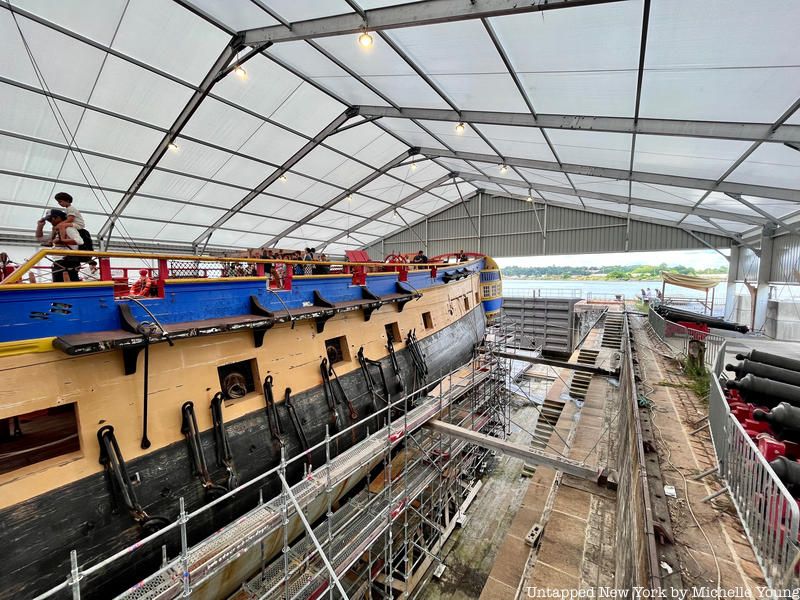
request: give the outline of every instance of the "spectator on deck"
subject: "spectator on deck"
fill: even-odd
[[[305,273],[304,269],[304,265],[297,263],[296,262],[293,266],[294,275],[302,275]],[[300,252],[296,251],[293,255],[293,260],[302,260],[302,256]]]
[[[47,216],[38,220],[35,234],[37,239],[43,246],[56,247],[64,249],[77,250],[85,249],[89,250],[92,248],[85,248],[85,243],[77,229],[71,225],[65,228],[59,229],[59,225],[65,222],[67,218],[66,212],[60,209],[51,209]],[[66,277],[71,281],[79,281],[78,269],[80,268],[80,258],[72,256],[66,256],[59,260],[53,262],[52,275],[53,282],[64,282]],[[45,222],[49,222],[53,228],[50,236],[45,236],[43,231]]]
[[[272,262],[275,257],[272,254],[272,250],[261,250],[261,259],[270,261],[265,263],[264,264],[264,274],[267,278],[268,282],[272,278],[274,274],[275,266]]]
[[[314,249],[310,248],[306,248],[305,253],[302,259],[304,261],[314,261]],[[313,272],[313,265],[309,264],[305,264],[307,265],[303,265],[304,275],[311,275]]]
[[[467,255],[465,253],[463,249],[459,251],[457,258],[458,262],[467,262],[469,259]]]
[[[423,250],[419,250],[417,254],[412,258],[412,264],[423,264],[428,263],[428,258],[423,252]]]
[[[314,265],[313,273],[316,275],[325,275],[330,274],[330,265],[326,264],[320,264],[318,265]],[[319,261],[323,262],[327,262],[328,260],[327,256],[323,252],[319,257]]]
[[[10,260],[8,254],[4,252],[0,252],[0,281],[2,281],[14,271],[18,266],[17,264]]]
[[[130,291],[130,295],[144,297],[149,296],[153,281],[149,275],[149,269],[141,269],[139,272],[140,276],[131,287]]]
[[[82,281],[97,281],[100,279],[100,275],[98,267],[98,263],[92,259],[87,262],[80,270],[79,274]]]

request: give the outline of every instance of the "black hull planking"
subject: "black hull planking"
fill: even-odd
[[[76,549],[80,566],[88,567],[140,540],[145,534],[123,506],[114,508],[107,475],[98,473],[0,511],[0,547],[7,548],[0,577],[0,599],[31,598],[65,581],[70,571],[69,551]],[[189,513],[211,500],[193,472],[186,441],[181,441],[129,462],[128,473],[138,481],[135,487],[139,501],[149,515],[175,520],[178,514],[178,498],[183,497]],[[240,484],[279,464],[281,446],[271,436],[265,410],[259,410],[225,424]],[[418,342],[426,358],[429,374],[426,383],[430,383],[468,361],[475,345],[483,336],[485,322],[482,309],[478,306],[460,320]],[[161,547],[147,547],[136,550],[129,559],[81,583],[81,598],[111,598],[156,570],[161,563]],[[189,523],[189,545],[196,543],[257,505],[260,490],[265,501],[280,492],[279,483],[273,478],[251,488]],[[310,446],[324,440],[326,424],[332,423],[322,386],[291,396]],[[377,419],[364,419],[375,411],[361,371],[357,369],[339,378],[364,425],[356,429],[356,435],[343,435],[338,448],[341,452],[365,437],[367,427],[374,432]],[[284,389],[273,389],[288,459],[303,450],[283,402]],[[216,463],[213,431],[201,433],[202,444],[212,479],[223,485],[229,474]],[[405,347],[396,353],[406,391],[413,389],[414,366]],[[394,400],[400,397],[389,357],[380,361]],[[297,461],[287,474],[291,484],[302,478],[305,461]],[[168,550],[171,556],[181,547],[177,532],[168,538]],[[338,420],[342,429],[353,423],[343,406]],[[324,464],[324,448],[314,453],[313,466]],[[209,410],[207,403],[194,402],[196,412]],[[140,424],[112,423],[117,429]],[[68,591],[56,597],[69,597]]]

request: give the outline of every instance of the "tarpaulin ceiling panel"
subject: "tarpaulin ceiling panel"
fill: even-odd
[[[759,123],[783,136],[778,119],[800,99],[800,47],[795,43],[800,6],[795,0],[682,2],[651,0],[642,76],[640,118],[721,121],[720,127],[695,137],[631,132],[636,107],[644,2],[631,0],[521,14],[370,31],[374,45],[364,50],[353,33],[277,43],[245,63],[246,78],[231,73],[219,80],[177,133],[168,131],[235,32],[313,19],[321,30],[327,17],[405,4],[387,0],[230,0],[61,1],[18,0],[0,7],[0,93],[0,171],[0,198],[10,204],[0,232],[30,231],[27,213],[39,213],[57,189],[71,190],[96,225],[125,198],[122,221],[112,237],[191,243],[216,231],[208,225],[220,220],[211,245],[265,243],[302,245],[302,233],[334,236],[396,203],[408,223],[461,199],[451,179],[408,203],[407,198],[449,172],[508,179],[508,185],[475,180],[458,186],[464,196],[478,188],[524,195],[529,182],[617,195],[618,201],[591,199],[586,210],[627,210],[626,194],[665,205],[630,209],[636,218],[669,220],[682,227],[750,234],[759,212],[714,189],[714,182],[778,187],[784,197],[800,188],[800,152],[754,134],[729,140],[735,123]],[[349,189],[412,146],[472,155],[442,157],[392,169],[360,189]],[[354,105],[445,112],[381,117],[366,125],[363,116],[350,116],[343,133],[321,134],[329,124]],[[797,203],[760,196],[748,188],[745,201],[780,218],[797,211]],[[240,219],[224,211],[253,196],[252,190],[271,175],[275,180],[265,193],[242,205],[242,210],[287,220]],[[604,168],[626,174],[631,168],[667,179],[656,184],[633,182]],[[392,211],[375,225],[381,236],[407,227]],[[559,129],[531,127],[531,111],[561,120]],[[669,205],[719,211],[713,225],[700,216],[668,209]],[[542,192],[545,197],[584,210],[577,196]],[[148,165],[150,157],[165,137],[178,145]],[[558,162],[583,168],[568,181]],[[287,160],[293,162],[283,181],[272,173]],[[228,217],[238,227],[259,227],[259,232],[229,232]],[[126,194],[141,172],[147,174],[139,192]],[[284,240],[272,239],[296,220],[300,223]],[[498,162],[514,159],[521,163],[501,173]],[[348,190],[354,193],[353,202],[331,201]],[[551,163],[549,169],[523,163],[527,160]],[[342,249],[357,242],[341,240],[330,247]],[[693,188],[684,176],[707,180]],[[610,125],[592,118],[623,117]],[[329,205],[322,214],[308,217],[319,206]],[[797,111],[785,122],[800,125]],[[486,112],[471,120],[469,110]],[[426,0],[413,4],[424,13]],[[232,65],[250,50],[244,47]]]

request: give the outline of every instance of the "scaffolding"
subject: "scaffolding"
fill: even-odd
[[[230,600],[293,599],[319,598],[326,595],[332,598],[379,598],[410,597],[428,572],[442,564],[441,550],[454,529],[464,523],[465,511],[482,485],[479,478],[485,470],[492,451],[425,428],[411,429],[407,411],[402,416],[403,428],[407,433],[402,444],[393,446],[390,436],[385,437],[379,468],[374,469],[361,488],[336,511],[330,501],[325,517],[273,560],[263,562],[259,570]],[[437,391],[441,420],[469,430],[503,438],[510,428],[506,387],[506,362],[490,353],[480,355],[464,368],[448,375]],[[284,484],[282,495],[297,509],[292,490]]]
[[[506,385],[509,360],[495,355],[509,337],[500,327],[494,330],[494,341],[465,365],[441,378],[434,391],[415,390],[367,418],[369,424],[382,427],[339,455],[335,452],[337,437],[350,434],[361,422],[330,436],[298,456],[286,457],[275,467],[189,514],[181,498],[178,518],[160,530],[87,569],[73,552],[71,570],[65,582],[36,598],[81,598],[81,592],[90,592],[121,564],[135,564],[144,548],[162,548],[162,565],[116,598],[131,600],[162,600],[186,597],[228,597],[241,600],[276,598],[353,598],[408,597],[429,570],[441,564],[440,552],[445,541],[463,520],[465,508],[475,497],[492,451],[425,427],[430,421],[439,420],[476,432],[505,439],[511,427]],[[203,540],[190,540],[189,523],[196,519],[212,519],[232,496],[260,491],[257,505]],[[313,470],[309,467],[299,481],[290,482],[286,475],[294,463],[305,463],[306,456],[324,448],[326,462]],[[280,482],[280,491],[269,500],[262,497],[270,482]]]

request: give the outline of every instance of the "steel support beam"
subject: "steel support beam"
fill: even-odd
[[[600,367],[579,363],[574,363],[525,354],[520,354],[515,352],[497,351],[482,351],[483,353],[490,354],[497,357],[510,359],[533,364],[540,364],[556,368],[560,368],[604,376],[616,376],[617,372]]]
[[[262,247],[267,247],[277,242],[331,208],[346,198],[349,194],[357,191],[378,178],[388,171],[402,164],[405,159],[415,154],[417,149],[411,149],[402,153],[378,169],[374,171],[355,184],[347,190],[339,194],[335,197],[278,234],[265,243]]]
[[[251,29],[242,32],[245,44],[249,45],[266,42],[285,42],[359,33],[366,30],[373,31],[428,25],[439,23],[492,17],[598,4],[607,4],[621,0],[528,0],[524,3],[517,0],[427,0],[364,11],[363,17],[356,12],[295,22],[288,26],[278,25]]]
[[[296,164],[337,130],[341,125],[354,116],[354,110],[347,109],[334,119],[330,123],[280,166],[243,198],[232,207],[192,242],[197,246],[210,238],[214,231],[226,222],[234,215],[264,191],[282,175]]]
[[[424,187],[404,197],[394,204],[372,216],[361,221],[352,228],[351,231],[357,233],[358,229],[391,212],[418,197],[438,187],[454,176],[451,174],[447,174],[435,180]],[[337,241],[349,233],[343,232],[325,242],[324,247]]]
[[[774,242],[775,226],[769,225],[763,228],[761,233],[759,262],[756,286],[755,304],[753,314],[753,331],[761,331],[766,327],[767,321],[767,313],[770,290],[769,282],[772,278],[771,273]]]
[[[695,213],[700,218],[719,230],[722,234],[732,238],[737,243],[745,246],[752,250],[758,257],[760,254],[760,250],[744,241],[741,234],[727,230],[714,221],[712,218]],[[679,222],[678,227],[683,227],[683,224]]]
[[[736,312],[737,299],[736,295],[737,281],[740,267],[741,253],[742,246],[735,245],[730,248],[730,255],[728,272],[726,284],[726,293],[724,319],[731,321],[738,322]],[[749,319],[748,321],[742,324],[749,324]]]
[[[738,194],[727,193],[727,195],[753,211],[763,216],[767,222],[772,223],[780,229],[783,229],[800,237],[800,229],[796,226],[788,223],[782,219],[777,217],[762,209],[755,204],[748,201]]]
[[[527,463],[539,466],[545,466],[582,479],[600,483],[604,477],[602,470],[592,468],[578,461],[563,457],[553,455],[519,444],[492,437],[439,420],[433,419],[423,426],[435,432],[451,436],[490,450],[495,450],[512,457],[521,459]]]
[[[456,174],[462,179],[470,182],[481,181],[521,188],[600,200],[625,205],[630,205],[685,214],[694,214],[700,216],[705,216],[756,225],[764,225],[769,219],[710,209],[693,209],[691,205],[682,205],[659,201],[579,189],[575,189],[547,184],[533,183],[529,184],[507,178],[500,178],[492,176],[487,177],[471,173],[461,173]]]
[[[715,190],[723,192],[776,199],[800,203],[800,189],[781,188],[733,182],[718,183],[717,181],[697,178],[638,171],[629,172],[628,170],[566,163],[560,164],[553,162],[522,158],[506,157],[502,158],[488,154],[469,152],[455,152],[443,149],[422,147],[420,152],[423,156],[476,161],[571,174],[652,184],[708,190]]]
[[[387,106],[358,106],[359,114],[367,118],[378,117],[471,123],[551,129],[559,129],[653,135],[786,143],[800,143],[800,125],[782,125],[776,128],[770,123],[748,123],[615,117],[523,113],[417,108],[395,108]]]
[[[721,255],[726,261],[730,262],[730,257],[721,252],[720,250],[712,245],[689,229],[683,226],[679,227],[693,238],[703,245]]]
[[[106,246],[114,225],[137,192],[149,176],[175,138],[180,132],[216,83],[220,80],[220,74],[225,71],[236,56],[237,52],[244,47],[241,36],[237,35],[232,37],[189,100],[155,149],[150,157],[137,175],[120,201],[108,217],[98,233],[99,240],[105,240]]]

